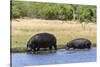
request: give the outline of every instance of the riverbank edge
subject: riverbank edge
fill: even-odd
[[[27,48],[23,47],[18,47],[14,48],[10,48],[10,52],[13,53],[22,53],[27,52]],[[61,46],[57,47],[57,49],[65,49],[65,46],[63,46],[59,45]]]
[[[25,47],[17,47],[15,48],[10,48],[10,53],[22,53],[27,52],[27,48]],[[60,45],[56,48],[59,49],[65,49],[65,46],[62,46]],[[92,47],[96,47],[98,45],[92,45]]]

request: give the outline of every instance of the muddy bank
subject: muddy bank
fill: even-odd
[[[27,52],[27,48],[25,47],[18,47],[14,48],[10,48],[10,52],[13,53],[20,53]],[[56,48],[59,49],[65,49],[65,46],[60,45]],[[49,49],[44,49],[46,50],[41,50],[43,51],[47,51]]]
[[[27,48],[25,47],[18,47],[14,48],[10,48],[10,52],[13,53],[22,53],[27,52]],[[60,45],[56,48],[59,49],[65,49],[65,46]],[[93,44],[92,47],[96,47],[96,44]],[[41,50],[43,51],[47,51],[49,49],[45,50]]]

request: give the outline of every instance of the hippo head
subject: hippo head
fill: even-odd
[[[32,51],[32,46],[31,45],[27,45],[27,50],[28,52]]]
[[[71,47],[69,41],[66,45],[66,50],[70,48]]]

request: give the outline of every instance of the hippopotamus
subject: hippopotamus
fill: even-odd
[[[69,48],[78,49],[83,49],[87,48],[90,49],[91,47],[91,41],[87,39],[83,38],[77,38],[75,39],[74,39],[68,42],[66,46],[66,49],[71,49]]]
[[[49,48],[49,50],[52,50],[52,46],[55,50],[57,50],[56,39],[56,38],[53,34],[49,33],[40,33],[36,34],[30,38],[28,42],[27,43],[27,51],[31,51],[35,52],[40,50],[40,48]]]

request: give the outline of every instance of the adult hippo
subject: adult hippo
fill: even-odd
[[[53,46],[55,50],[57,50],[56,39],[56,38],[53,34],[47,33],[39,33],[31,37],[27,43],[27,51],[33,51],[33,52],[41,50],[39,49],[42,48],[49,48],[49,50],[53,50],[52,49]]]
[[[71,49],[69,48],[78,49],[82,49],[86,48],[90,49],[91,47],[91,41],[87,39],[83,38],[76,38],[78,39],[74,39],[68,42],[66,46],[66,49]]]

